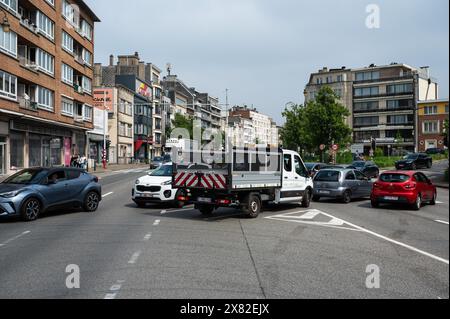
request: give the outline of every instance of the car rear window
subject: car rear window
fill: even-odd
[[[393,183],[402,183],[408,181],[410,178],[410,176],[403,174],[382,174],[380,177],[380,181],[384,182]]]
[[[340,174],[342,174],[338,171],[324,170],[326,171],[321,171],[316,175],[315,180],[315,181],[322,182],[338,182],[340,178]]]

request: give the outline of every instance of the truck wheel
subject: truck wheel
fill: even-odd
[[[183,208],[185,206],[185,202],[180,201],[178,200],[178,196],[183,195],[184,195],[184,191],[180,190],[178,190],[175,196],[175,201],[174,199],[173,206],[176,208]]]
[[[248,204],[246,211],[249,217],[252,218],[257,218],[261,211],[261,202],[258,196],[254,195],[250,195],[247,202]]]
[[[207,216],[211,216],[214,211],[214,206],[204,205],[202,205],[198,207],[198,209],[201,213],[202,215]]]
[[[303,199],[301,203],[301,206],[304,208],[309,208],[311,203],[311,191],[308,189],[307,189],[304,194]]]

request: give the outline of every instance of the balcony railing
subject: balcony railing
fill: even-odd
[[[414,111],[414,109],[415,108],[407,106],[409,107],[388,108],[384,108],[370,109],[364,110],[360,109],[356,109],[352,112],[357,113],[375,113],[388,112],[407,111]]]
[[[370,95],[364,95],[358,96],[354,95],[354,99],[360,99],[377,98],[383,97],[402,96],[407,96],[412,95],[415,93],[413,92],[403,92],[401,93],[385,93]]]
[[[37,34],[39,29],[38,30],[38,26],[33,22],[28,19],[21,17],[20,20],[20,24],[32,32]]]
[[[377,79],[365,80],[355,80],[354,83],[357,84],[371,83],[384,82],[388,82],[406,80],[412,79],[415,77],[411,74],[407,74],[407,75],[392,77],[381,78]]]
[[[36,62],[31,61],[29,58],[21,56],[18,57],[19,61],[19,64],[24,67],[29,69],[35,71],[38,69]]]
[[[73,86],[75,91],[76,92],[80,94],[83,94],[84,92],[84,91],[83,87],[77,84],[73,84],[75,85]]]
[[[20,108],[22,108],[28,110],[35,111],[35,113],[38,109],[38,103],[34,101],[28,100],[30,99],[26,99],[23,97],[19,97],[18,99]]]

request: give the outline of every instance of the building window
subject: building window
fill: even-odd
[[[424,114],[427,115],[437,115],[438,113],[438,108],[435,104],[435,106],[425,106],[424,109]]]
[[[76,12],[73,6],[65,0],[63,0],[62,13],[66,20],[68,20],[72,25],[77,26]]]
[[[37,86],[37,90],[36,92],[37,96],[38,106],[43,109],[50,111],[54,111],[54,95],[53,91],[47,89],[39,86]]]
[[[61,111],[63,115],[72,116],[74,115],[74,104],[72,100],[68,99],[63,97],[62,100],[62,111]]]
[[[87,50],[83,48],[83,55],[82,53],[83,62],[89,66],[93,65],[92,64],[92,54]]]
[[[74,71],[73,68],[63,63],[62,66],[62,81],[67,84],[72,85],[73,85],[73,75]]]
[[[55,2],[54,4],[54,0],[46,0],[46,2],[47,2],[53,6],[54,8]]]
[[[429,121],[423,123],[423,133],[426,134],[438,134],[439,132],[439,121]]]
[[[17,100],[17,78],[14,76],[8,73],[1,71],[0,72],[0,97],[5,97],[9,99],[12,99]]]
[[[448,114],[449,112],[449,105],[447,105],[449,104],[445,105],[445,113]]]
[[[388,100],[387,103],[387,109],[391,110],[400,109],[408,109],[413,107],[413,100],[403,99],[401,100]]]
[[[73,54],[74,50],[74,41],[72,37],[67,33],[64,31],[62,31],[62,48]]]
[[[92,107],[88,105],[84,105],[83,108],[83,120],[88,122],[92,122],[93,118],[93,109]]]
[[[18,6],[18,1],[16,0],[0,0],[0,2],[6,6],[9,9],[15,12],[17,12]]]
[[[343,75],[338,75],[337,78],[337,82],[343,82]]]
[[[379,102],[377,101],[372,101],[368,102],[354,103],[354,111],[357,112],[374,111],[379,109]]]
[[[86,21],[84,20],[82,20],[81,25],[82,34],[89,40],[92,40],[93,30],[92,26]]]
[[[39,48],[37,49],[36,50],[37,60],[37,64],[40,70],[41,70],[51,75],[54,75],[54,57],[48,53]]]
[[[408,115],[393,115],[387,117],[387,124],[394,125],[401,125],[410,124],[412,121],[412,116]]]
[[[54,22],[44,14],[42,12],[38,11],[37,12],[37,19],[36,19],[39,32],[41,33],[52,40],[54,39]]]
[[[84,91],[90,94],[92,93],[92,80],[84,76],[83,75],[82,82],[82,87]]]
[[[375,96],[379,94],[379,87],[367,87],[363,88],[356,88],[355,91],[355,95],[356,97]]]
[[[23,168],[24,166],[24,134],[22,133],[10,132],[10,163],[12,167],[19,168]]]
[[[354,119],[354,122],[355,126],[375,126],[379,125],[379,117],[377,116],[372,116],[370,117],[358,117]]]
[[[8,32],[4,32],[2,27],[1,29],[0,27],[0,51],[2,51],[14,57],[17,57],[17,35],[16,33],[12,31]]]
[[[389,85],[387,87],[387,93],[391,95],[413,93],[413,84],[409,83],[407,84]]]
[[[362,72],[356,73],[356,81],[367,81],[376,80],[380,79],[380,72],[376,71],[372,72]]]

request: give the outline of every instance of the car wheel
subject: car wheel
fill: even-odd
[[[244,209],[243,209],[249,218],[257,218],[259,215],[261,211],[261,202],[258,196],[254,195],[249,195],[245,201],[246,205]]]
[[[98,193],[91,191],[93,192],[89,192],[86,196],[84,204],[84,210],[87,212],[94,212],[98,209],[100,201],[100,197]]]
[[[343,195],[342,202],[345,204],[349,204],[351,201],[351,192],[349,191],[345,191]]]
[[[311,190],[307,189],[304,194],[303,199],[301,203],[301,207],[305,208],[309,208],[311,204]]]
[[[202,215],[207,216],[211,216],[213,214],[214,210],[214,206],[208,205],[202,205],[198,207],[198,208]]]
[[[379,208],[380,206],[379,202],[375,200],[371,200],[371,206],[374,208]]]
[[[21,211],[21,216],[23,220],[28,222],[31,221],[35,221],[39,216],[41,212],[41,203],[35,198],[29,198],[23,203]]]
[[[431,200],[430,205],[435,206],[437,203],[437,193],[435,192],[433,196],[433,199]]]
[[[413,208],[415,211],[419,211],[421,209],[422,205],[422,198],[421,194],[418,194],[418,195],[414,204],[413,203]]]

